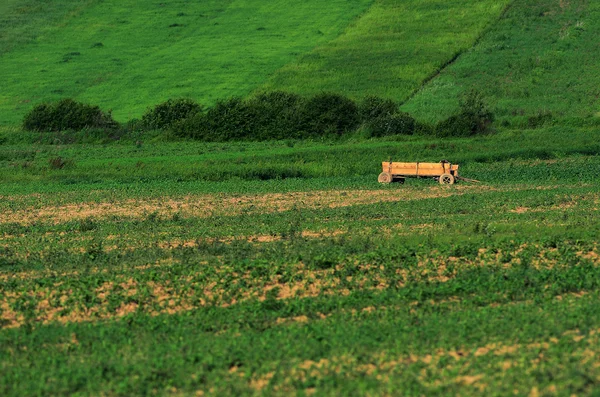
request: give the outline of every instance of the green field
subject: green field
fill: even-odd
[[[508,1],[413,1],[401,3],[385,0],[369,1],[363,0],[319,2],[315,1],[281,1],[265,3],[256,0],[214,1],[195,3],[180,1],[149,4],[130,1],[88,1],[76,4],[62,0],[45,1],[12,1],[4,6],[5,16],[0,22],[6,33],[0,36],[0,74],[4,79],[0,100],[0,125],[16,125],[34,104],[68,96],[109,109],[120,122],[140,116],[146,108],[169,98],[187,96],[209,106],[218,99],[268,89],[284,89],[306,94],[328,91],[339,92],[358,98],[373,94],[403,101],[438,69],[458,54],[468,49],[486,27],[497,19]]]
[[[376,2],[357,22],[346,30],[340,37],[319,46],[298,60],[283,67],[270,78],[265,88],[281,89],[306,94],[313,94],[323,91],[341,92],[352,97],[361,98],[366,95],[378,95],[402,102],[427,79],[454,57],[470,48],[485,28],[497,19],[509,1],[488,0],[484,1],[426,1],[418,0],[404,1],[382,0]]]
[[[599,381],[598,266],[598,131],[585,130],[554,130],[503,133],[488,138],[439,141],[421,138],[331,144],[315,143],[191,144],[35,145],[0,145],[0,171],[4,182],[0,211],[0,316],[3,328],[0,334],[0,391],[3,395],[52,394],[251,394],[261,393],[384,394],[402,389],[409,394],[496,394],[565,391],[588,395]],[[408,160],[450,158],[462,164],[462,174],[483,182],[446,187],[431,180],[409,180],[403,185],[380,186],[376,181],[380,161],[390,155]],[[54,170],[50,162],[59,156],[67,163],[63,168]],[[549,140],[536,145],[543,133]]]
[[[600,222],[600,145],[597,44],[600,6],[585,0],[444,1],[336,0],[328,2],[287,0],[169,1],[142,4],[131,1],[4,0],[0,8],[0,395],[171,395],[175,396],[272,395],[530,395],[597,395],[600,384]],[[328,90],[357,100],[369,94],[394,99],[418,119],[434,123],[455,113],[461,93],[478,88],[497,116],[490,134],[467,138],[439,138],[416,134],[367,139],[360,131],[335,139],[210,143],[175,139],[160,131],[134,131],[114,136],[102,130],[27,132],[19,127],[24,114],[39,102],[69,97],[110,109],[120,122],[139,117],[147,107],[169,98],[188,96],[207,106],[220,99],[278,88],[308,95]],[[460,166],[460,174],[480,182],[443,185],[432,179],[409,179],[403,184],[377,184],[382,160],[437,162],[445,158]]]
[[[550,121],[565,119],[571,123],[592,122],[597,124],[600,119],[600,78],[597,72],[600,67],[600,59],[597,55],[598,37],[600,33],[600,4],[584,0],[564,1],[545,0],[539,1],[515,0],[501,21],[492,26],[479,43],[446,69],[404,106],[405,110],[424,120],[440,120],[450,115],[456,108],[456,98],[464,91],[475,88],[482,92],[492,106],[500,122],[519,127],[530,117],[549,114]]]
[[[116,118],[121,121],[140,116],[146,108],[172,97],[189,96],[209,105],[219,98],[247,94],[263,82],[271,73],[316,45],[334,38],[355,18],[368,7],[370,2],[365,0],[319,2],[315,1],[279,1],[267,3],[255,0],[204,1],[200,2],[174,1],[150,4],[131,1],[89,1],[73,16],[71,1],[51,1],[53,5],[48,13],[59,26],[52,29],[33,26],[40,31],[35,39],[2,55],[0,74],[4,78],[0,99],[0,124],[16,124],[32,105],[44,101],[68,97],[100,105],[103,109],[112,109]],[[29,14],[16,7],[14,20],[29,19]],[[11,46],[11,42],[5,42],[4,47]],[[33,22],[22,22],[28,26]],[[307,18],[309,14],[318,17]]]

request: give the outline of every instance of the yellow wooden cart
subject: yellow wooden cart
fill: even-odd
[[[390,183],[396,181],[403,183],[406,177],[421,177],[432,178],[438,180],[440,184],[453,184],[459,179],[458,170],[459,166],[451,163],[445,160],[443,160],[438,163],[414,162],[382,162],[382,171],[379,175],[378,182],[383,183]]]

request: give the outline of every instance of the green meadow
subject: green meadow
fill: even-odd
[[[219,98],[247,94],[258,86],[274,71],[320,43],[333,39],[354,19],[369,6],[370,1],[283,1],[266,3],[254,0],[222,1],[146,3],[116,1],[90,2],[75,13],[69,5],[49,7],[49,23],[54,23],[54,29],[38,27],[39,35],[22,46],[10,49],[10,41],[3,45],[10,50],[3,54],[0,69],[3,80],[0,102],[1,124],[17,125],[25,112],[37,103],[67,97],[100,105],[104,110],[112,109],[115,117],[121,121],[140,116],[146,108],[172,97],[192,97],[207,105]],[[13,19],[29,18],[29,11],[15,6]]]
[[[456,108],[456,98],[465,91],[474,87],[483,93],[494,110],[500,122],[506,125],[520,128],[527,125],[528,119],[538,117],[541,124],[545,122],[592,123],[598,124],[600,113],[600,78],[597,71],[600,66],[600,59],[597,55],[598,37],[600,33],[600,5],[594,2],[582,1],[535,1],[518,0],[513,2],[503,18],[490,28],[478,44],[462,55],[404,105],[403,109],[424,120],[440,120],[450,115]]]
[[[21,2],[5,5],[7,34],[0,44],[3,57],[0,69],[4,82],[0,100],[1,124],[15,125],[35,103],[68,97],[100,105],[105,110],[111,109],[118,120],[123,121],[140,116],[146,108],[169,98],[190,97],[209,106],[217,99],[271,89],[280,89],[309,94],[325,91],[339,92],[358,98],[371,94],[403,101],[448,62],[472,46],[483,31],[499,17],[508,3],[495,1],[443,2],[435,0],[402,2],[386,1],[278,2],[266,4],[253,0],[237,1],[192,3],[175,1],[151,5],[132,2],[86,2],[75,7],[72,2],[56,1],[25,6]]]
[[[474,44],[485,29],[500,17],[510,1],[422,1],[414,0],[404,1],[382,0],[376,2],[365,14],[337,38],[320,45],[294,62],[287,64],[271,76],[265,87],[272,89],[280,89],[307,94],[312,94],[324,91],[340,92],[359,99],[366,95],[377,95],[403,102],[428,79],[432,77],[449,62]]]

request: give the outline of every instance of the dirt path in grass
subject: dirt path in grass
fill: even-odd
[[[88,203],[73,204],[36,208],[32,206],[5,211],[0,218],[0,224],[13,223],[27,225],[37,222],[56,224],[89,218],[100,219],[112,217],[145,218],[150,216],[163,218],[176,216],[187,217],[203,217],[237,215],[248,213],[269,213],[290,210],[294,208],[303,209],[334,208],[381,202],[395,202],[433,198],[441,198],[468,193],[480,193],[497,189],[483,185],[460,185],[451,187],[443,186],[435,186],[424,189],[414,189],[410,188],[397,190],[386,189],[372,190],[336,190],[266,194],[260,195],[191,195],[179,198],[127,200],[114,202]]]

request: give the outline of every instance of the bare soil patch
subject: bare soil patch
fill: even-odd
[[[230,216],[246,213],[267,213],[284,211],[296,208],[334,208],[380,202],[392,202],[444,197],[463,194],[469,192],[484,192],[494,189],[484,185],[463,185],[449,189],[438,186],[420,190],[409,189],[392,191],[388,190],[335,190],[235,196],[221,195],[190,195],[179,198],[126,200],[117,202],[85,203],[41,207],[29,206],[13,210],[7,209],[0,219],[0,223],[15,223],[26,225],[36,222],[56,224],[89,218],[98,220],[110,217],[144,218],[149,216],[170,217],[176,214],[183,217],[207,217],[219,215]]]

